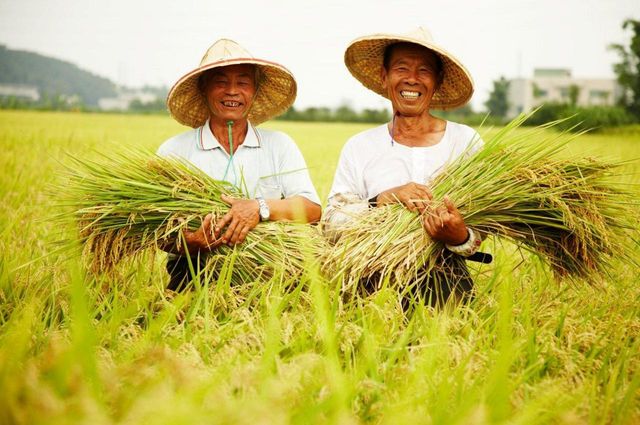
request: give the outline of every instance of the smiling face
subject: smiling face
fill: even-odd
[[[246,120],[257,90],[256,77],[256,70],[254,66],[249,64],[240,64],[216,68],[203,75],[201,82],[201,89],[205,95],[212,120],[221,122]]]
[[[394,112],[406,116],[418,116],[428,113],[431,100],[440,83],[441,77],[441,62],[437,55],[424,47],[415,44],[402,43],[386,48],[390,49],[385,56],[385,63],[381,72],[383,86],[387,93],[387,97],[391,100]]]

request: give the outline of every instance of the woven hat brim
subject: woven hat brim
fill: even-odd
[[[260,77],[256,95],[248,115],[248,119],[252,124],[257,125],[277,116],[285,112],[294,103],[297,93],[297,84],[291,72],[281,65],[268,61],[252,58],[234,58],[236,59],[215,62],[199,67],[185,75],[176,82],[170,91],[167,98],[167,106],[172,117],[181,124],[194,128],[202,126],[209,117],[210,113],[204,94],[199,90],[198,81],[200,75],[206,71],[219,67],[242,64],[253,64],[259,68]]]
[[[430,106],[431,108],[444,110],[451,109],[464,105],[471,99],[474,91],[474,83],[469,71],[451,54],[437,45],[414,38],[384,34],[378,34],[359,38],[353,41],[345,51],[344,61],[351,74],[366,87],[388,99],[387,93],[382,84],[381,71],[383,64],[384,52],[387,46],[401,42],[413,43],[427,48],[439,56],[443,65],[443,81],[434,94]]]

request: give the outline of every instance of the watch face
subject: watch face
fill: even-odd
[[[259,213],[261,221],[265,221],[269,219],[270,213],[269,207],[263,199],[258,199],[259,205]]]

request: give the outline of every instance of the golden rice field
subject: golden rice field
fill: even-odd
[[[61,227],[53,217],[64,212],[56,188],[69,154],[82,158],[132,147],[154,151],[165,139],[184,129],[167,117],[0,111],[0,420],[0,424],[285,424],[356,424],[361,423],[408,424],[640,424],[640,280],[636,266],[619,263],[592,286],[580,281],[558,282],[543,262],[495,239],[486,241],[483,247],[494,254],[495,262],[488,266],[471,265],[478,294],[470,304],[437,311],[420,307],[407,316],[393,290],[386,288],[366,298],[342,299],[337,286],[312,268],[294,283],[277,277],[235,290],[217,284],[177,294],[165,290],[164,254],[149,253],[145,261],[127,261],[109,275],[90,275],[79,258],[59,249],[64,238],[73,238],[75,229]],[[369,125],[274,122],[264,125],[290,133],[301,148],[321,199],[328,193],[341,146],[349,137]],[[634,128],[578,137],[570,147],[574,152],[617,159],[640,159],[640,130]],[[626,165],[624,181],[633,185],[639,182],[640,163]],[[635,256],[640,260],[637,231]]]

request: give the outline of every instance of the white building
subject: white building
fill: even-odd
[[[18,84],[10,84],[6,83],[4,84],[0,84],[0,97],[14,97],[20,99],[24,99],[32,101],[37,101],[40,99],[40,95],[38,89],[34,86]]]
[[[572,78],[570,69],[535,69],[533,78],[519,78],[511,80],[508,93],[509,110],[507,115],[511,118],[522,112],[527,112],[544,103],[554,102],[559,103],[570,103],[574,97],[577,106],[615,105],[616,100],[622,95],[622,89],[614,79]]]
[[[101,110],[112,111],[123,111],[128,109],[132,101],[138,100],[142,103],[149,103],[154,101],[158,98],[155,94],[141,91],[121,91],[118,95],[118,97],[112,98],[102,98],[98,100],[98,105]]]

